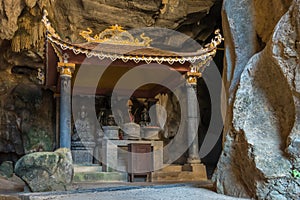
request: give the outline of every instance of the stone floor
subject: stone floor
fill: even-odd
[[[197,200],[201,199],[210,200],[237,200],[240,198],[235,198],[215,193],[212,189],[212,184],[208,181],[201,182],[189,183],[185,183],[161,184],[157,184],[141,182],[129,183],[91,183],[73,184],[67,191],[61,192],[30,193],[10,194],[15,197],[18,195],[20,197],[14,199],[39,200],[53,199],[62,200],[79,200],[83,199],[90,200],[99,200],[103,199],[108,200],[125,200],[129,199],[142,200],[146,199],[149,200],[176,200],[182,199]],[[5,199],[10,199],[9,196],[0,195],[0,200]]]

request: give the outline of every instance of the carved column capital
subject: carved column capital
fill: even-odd
[[[71,77],[73,72],[74,72],[75,68],[75,64],[74,63],[58,62],[57,67],[57,69],[60,73],[60,75],[69,76]]]
[[[198,72],[187,72],[186,77],[187,83],[191,85],[196,85],[197,83],[197,78],[201,77],[202,75],[202,73]]]

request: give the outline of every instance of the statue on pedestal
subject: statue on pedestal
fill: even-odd
[[[72,140],[71,144],[73,161],[76,164],[92,164],[93,162],[93,157],[95,145],[95,138],[88,118],[87,117],[87,112],[85,106],[83,106],[85,105],[81,106],[80,111],[78,114],[79,115],[75,122],[74,134],[72,136]]]
[[[91,126],[89,121],[87,117],[87,112],[85,106],[81,106],[80,112],[78,114],[79,116],[75,122],[74,134],[72,136],[72,141],[79,141],[79,140],[83,142],[94,141],[94,136],[91,131]]]

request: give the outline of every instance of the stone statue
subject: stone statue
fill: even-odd
[[[140,125],[143,126],[148,126],[150,121],[149,113],[146,107],[144,107],[141,113],[141,120]]]
[[[74,133],[72,137],[73,142],[74,141],[78,141],[81,140],[82,142],[87,141],[93,141],[94,139],[94,137],[91,130],[91,126],[89,121],[87,117],[87,112],[85,107],[84,104],[81,108],[79,114],[78,112],[79,117],[78,118],[75,122],[75,126]]]
[[[87,164],[89,165],[93,163],[94,154],[95,148],[95,138],[93,128],[89,120],[87,111],[86,110],[85,106],[81,106],[80,110],[78,113],[78,117],[75,122],[75,126],[74,133],[72,136],[71,149],[72,147],[72,154],[73,162],[76,164]],[[99,157],[99,154],[95,156]]]
[[[128,100],[127,104],[128,110],[129,121],[132,123],[135,121],[135,118],[132,110],[133,104],[131,100]]]
[[[98,115],[98,118],[97,119],[101,126],[105,125],[106,123],[106,119],[104,118],[106,118],[105,114],[105,110],[103,109],[101,109]]]

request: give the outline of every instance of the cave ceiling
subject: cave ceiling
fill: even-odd
[[[66,0],[62,1],[56,0],[2,0],[0,3],[0,44],[1,48],[0,53],[0,58],[1,64],[0,69],[4,69],[8,66],[23,66],[35,68],[41,68],[43,61],[44,37],[45,29],[40,21],[42,17],[42,10],[45,9],[49,12],[49,18],[53,26],[62,39],[74,43],[84,42],[79,33],[89,27],[96,33],[99,33],[111,25],[117,24],[127,29],[150,27],[163,27],[181,32],[196,40],[201,44],[211,36],[216,28],[220,28],[220,13],[222,2],[221,0],[121,0]],[[165,38],[159,42],[166,47],[175,41],[180,41],[179,38],[166,37],[158,31],[151,33],[150,37],[155,37],[159,36]]]

